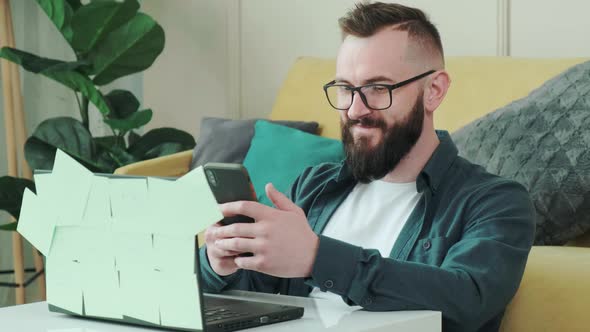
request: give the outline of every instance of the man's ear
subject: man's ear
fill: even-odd
[[[425,109],[429,112],[433,112],[437,109],[444,99],[444,98],[451,83],[450,75],[444,70],[440,70],[430,75],[430,79],[428,84],[425,89],[424,94],[424,105]]]

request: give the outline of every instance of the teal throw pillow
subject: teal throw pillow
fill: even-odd
[[[345,158],[341,141],[322,137],[284,126],[271,123],[267,121],[257,121],[255,125],[255,133],[243,164],[247,168],[259,201],[264,204],[272,206],[270,199],[266,196],[265,187],[268,182],[272,183],[278,191],[286,193],[296,179],[307,167],[316,165],[326,162],[340,162]]]

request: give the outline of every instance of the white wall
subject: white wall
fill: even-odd
[[[492,56],[497,55],[497,47],[498,31],[497,26],[498,14],[498,1],[494,0],[448,0],[444,1],[428,0],[407,0],[393,1],[387,0],[388,3],[398,3],[422,9],[439,30],[446,56]]]
[[[520,0],[512,0],[511,4],[510,37],[510,52],[512,56],[533,57],[571,57],[590,56],[590,20],[588,16],[590,12],[590,2],[586,0],[562,0],[558,1]]]
[[[197,134],[201,116],[209,116],[232,117],[229,107],[228,48],[228,9],[232,0],[187,1],[183,0],[143,0],[142,10],[150,15],[163,26],[166,36],[166,45],[163,53],[152,67],[144,73],[144,106],[154,109],[154,118],[145,129],[165,126],[182,129],[192,134]]]
[[[357,1],[351,0],[324,0],[320,1],[306,0],[285,1],[267,0],[247,0],[241,2],[240,20],[241,52],[241,66],[240,70],[241,88],[240,94],[241,98],[240,108],[243,118],[256,117],[266,117],[270,111],[279,88],[286,75],[291,64],[300,56],[308,56],[331,57],[335,55],[340,43],[340,32],[336,20]]]

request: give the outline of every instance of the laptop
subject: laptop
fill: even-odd
[[[199,286],[199,297],[201,312],[196,312],[195,315],[201,315],[203,324],[202,329],[187,329],[174,326],[160,325],[125,316],[120,319],[107,318],[77,314],[51,304],[49,304],[49,310],[53,312],[68,314],[84,318],[100,320],[165,329],[170,329],[182,331],[200,331],[209,332],[234,331],[282,322],[297,319],[302,317],[304,313],[304,308],[300,307],[268,303],[226,298],[213,294],[205,294]],[[201,284],[200,265],[198,251],[198,238],[195,236],[195,251],[197,282]]]
[[[49,311],[76,316],[84,318],[157,328],[184,331],[204,331],[208,332],[225,331],[234,331],[301,318],[304,312],[304,308],[300,307],[267,303],[226,298],[213,294],[204,294],[200,286],[201,282],[200,265],[198,251],[198,237],[195,236],[194,258],[196,279],[198,291],[198,295],[195,301],[199,301],[200,312],[193,313],[201,316],[202,327],[194,329],[188,329],[183,327],[157,324],[123,315],[122,318],[103,317],[87,315],[83,305],[82,314],[76,313],[52,304],[48,304]],[[146,178],[143,176],[116,175],[95,173],[95,175],[111,178]],[[36,173],[50,173],[46,171],[37,171]],[[160,178],[167,180],[173,180],[176,178]],[[195,289],[187,289],[189,293]],[[48,292],[51,285],[47,284]],[[103,295],[107,297],[108,293]]]

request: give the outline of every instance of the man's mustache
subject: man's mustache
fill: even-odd
[[[365,117],[366,118],[362,118],[355,120],[347,120],[346,125],[346,126],[349,130],[353,125],[361,125],[367,127],[374,127],[379,128],[383,130],[385,130],[387,127],[385,123],[382,119],[378,119]]]

